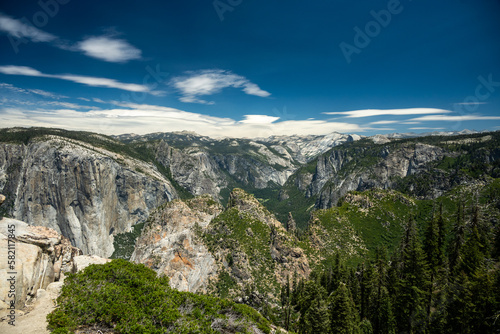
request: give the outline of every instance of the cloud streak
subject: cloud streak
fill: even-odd
[[[30,94],[34,94],[48,98],[56,99],[67,98],[69,97],[38,89],[27,89],[21,88],[14,86],[11,84],[4,83],[0,83],[0,89],[6,89],[17,93]]]
[[[38,109],[34,110],[20,107],[7,107],[0,110],[0,124],[5,127],[22,126],[32,126],[55,127],[77,130],[83,130],[111,134],[134,133],[143,134],[155,132],[181,131],[186,130],[213,137],[229,137],[244,138],[267,137],[271,135],[292,135],[327,134],[332,132],[357,133],[365,131],[365,129],[356,124],[345,123],[316,120],[297,120],[277,122],[277,117],[262,115],[246,115],[243,120],[237,120],[206,115],[184,111],[173,108],[150,105],[110,101],[110,104],[115,104],[117,108],[102,110],[92,110],[84,112],[68,108],[60,109],[49,106],[44,110]]]
[[[413,115],[432,114],[436,114],[451,113],[451,111],[441,109],[427,108],[410,108],[406,109],[389,109],[385,110],[375,109],[369,109],[359,110],[340,112],[326,112],[323,114],[332,115],[336,115],[343,116],[349,118],[358,118],[380,116],[387,116],[385,115],[394,116],[406,116]]]
[[[173,78],[170,83],[182,95],[179,100],[188,103],[214,104],[214,101],[206,101],[200,97],[216,94],[229,87],[241,89],[245,94],[263,97],[267,97],[271,95],[269,92],[263,90],[257,85],[251,82],[246,78],[228,71],[214,69],[192,72],[188,72],[184,75]]]
[[[442,115],[428,115],[430,116],[425,116],[411,119],[410,121],[438,121],[451,122],[474,121],[500,120],[500,116],[492,116],[470,115],[462,115],[458,116]]]
[[[54,41],[58,39],[58,37],[49,33],[48,33],[36,28],[30,24],[12,18],[0,12],[0,30],[5,32],[11,36],[17,38],[24,38],[28,39],[33,42],[50,42]]]
[[[11,37],[28,40],[34,42],[41,42],[48,43],[53,46],[63,50],[78,52],[90,57],[109,62],[124,63],[142,58],[142,51],[138,49],[125,40],[116,38],[112,36],[91,36],[75,44],[67,41],[63,41],[60,37],[41,30],[35,27],[28,22],[24,22],[13,18],[0,12],[0,30],[6,33]]]
[[[131,83],[126,83],[120,82],[114,79],[68,74],[45,74],[37,70],[30,67],[10,65],[8,66],[0,66],[0,73],[11,75],[17,75],[38,77],[51,78],[69,81],[89,86],[96,87],[113,88],[127,91],[148,93],[153,95],[157,95],[162,92],[152,90],[147,85],[143,85]]]

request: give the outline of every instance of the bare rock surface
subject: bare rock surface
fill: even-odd
[[[0,285],[0,300],[8,304],[13,301],[16,309],[22,309],[27,301],[35,297],[38,289],[45,289],[51,283],[59,280],[63,272],[74,272],[74,258],[81,254],[81,250],[72,246],[67,238],[60,235],[52,229],[39,226],[31,226],[21,221],[7,218],[3,218],[0,222],[0,254],[11,255],[11,260],[6,255],[0,259],[0,281],[10,283]],[[15,286],[15,299],[9,297],[9,293]]]
[[[137,241],[135,250],[130,261],[144,264],[153,269],[160,275],[164,275],[170,278],[170,286],[181,291],[198,292],[206,292],[209,279],[217,273],[217,266],[214,257],[196,236],[196,229],[205,229],[212,219],[222,211],[222,206],[208,195],[185,201],[175,200],[166,204],[151,215],[141,235]]]
[[[71,273],[82,270],[91,264],[103,264],[112,260],[94,256],[83,256],[80,249],[72,246],[68,239],[62,236],[52,229],[40,226],[32,226],[20,221],[4,217],[0,222],[0,253],[7,254],[9,247],[8,239],[14,235],[15,249],[15,264],[13,268],[2,257],[0,264],[0,279],[6,282],[14,276],[15,280],[14,290],[15,300],[9,296],[11,288],[10,283],[0,285],[0,333],[14,333],[31,334],[48,333],[46,316],[55,309],[55,300],[60,294],[64,281],[65,273]],[[13,311],[9,309],[12,300],[15,307]],[[8,324],[13,318],[15,326]],[[14,318],[9,317],[11,314]]]
[[[74,261],[75,267],[75,271],[80,271],[92,264],[105,264],[111,261],[110,259],[102,258],[103,257],[85,255],[75,256]]]
[[[49,227],[68,238],[73,245],[81,249],[84,253],[107,257],[111,256],[114,250],[113,243],[115,233],[130,232],[132,226],[145,220],[151,211],[163,202],[177,197],[176,191],[167,179],[157,170],[156,166],[91,145],[85,142],[56,136],[47,136],[25,144],[0,143],[0,191],[9,196],[3,206],[7,206],[9,215],[32,225]]]

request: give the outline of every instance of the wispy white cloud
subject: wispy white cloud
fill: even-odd
[[[16,38],[25,38],[30,40],[33,42],[51,42],[56,40],[59,38],[56,36],[38,29],[27,22],[23,22],[19,20],[14,19],[0,12],[0,31],[3,31]]]
[[[262,97],[267,97],[271,95],[269,92],[263,90],[257,85],[251,82],[246,78],[228,71],[212,69],[193,72],[188,72],[182,76],[176,77],[171,80],[171,85],[181,93],[180,101],[190,103],[214,104],[214,101],[207,101],[201,98],[201,97],[215,94],[220,92],[225,88],[231,87],[240,89],[247,94]]]
[[[88,37],[77,43],[63,40],[57,36],[41,30],[35,27],[27,21],[15,19],[0,12],[0,30],[15,38],[28,40],[34,42],[44,42],[63,50],[82,53],[87,56],[109,62],[124,63],[142,58],[142,51],[134,46],[124,39],[117,38],[111,35],[95,36]]]
[[[500,116],[492,116],[470,115],[461,115],[457,116],[443,115],[429,115],[411,119],[411,121],[448,121],[452,122],[471,121],[475,121],[496,120],[500,120]]]
[[[446,128],[440,127],[413,127],[408,129],[412,130],[443,130]]]
[[[98,107],[81,105],[73,103],[67,102],[53,101],[49,101],[51,102],[47,102],[41,103],[42,105],[52,107],[59,107],[68,109],[85,110],[95,110],[99,109]]]
[[[38,89],[28,89],[28,91],[34,94],[35,94],[49,98],[57,99],[64,98],[69,98],[66,96],[53,93]]]
[[[269,124],[279,120],[279,117],[270,116],[264,115],[244,115],[245,119],[241,121],[241,123],[250,124]]]
[[[368,117],[389,115],[392,116],[404,116],[413,115],[432,114],[436,114],[451,113],[451,111],[439,109],[429,108],[410,108],[406,109],[386,109],[388,110],[373,109],[357,110],[341,112],[326,112],[323,114],[332,115],[336,115],[343,116],[349,118],[357,118]]]
[[[480,105],[487,104],[487,102],[462,102],[458,103],[455,103],[455,105]]]
[[[77,48],[87,56],[110,62],[122,63],[137,59],[141,59],[142,52],[124,39],[118,39],[107,36],[94,36],[85,39],[77,44]]]
[[[0,100],[0,105],[1,105],[7,108],[16,108],[22,106],[22,108],[27,108],[28,105],[33,110],[43,111],[44,110],[50,110],[56,108],[62,108],[67,109],[88,111],[89,110],[96,110],[101,109],[97,107],[62,101],[55,99],[52,100],[42,99],[36,97],[29,99],[23,97],[20,99],[14,98],[9,96],[8,98],[4,97]]]
[[[47,76],[45,75],[39,71],[30,67],[25,66],[9,65],[7,66],[0,66],[0,73],[6,74],[9,75],[16,75],[31,76],[40,77]]]
[[[70,81],[94,87],[114,88],[134,92],[142,92],[155,95],[159,91],[153,91],[147,85],[143,85],[130,83],[124,83],[113,79],[69,74],[45,74],[37,70],[30,67],[9,65],[10,66],[0,66],[0,73],[11,75],[18,75],[39,77],[52,78]]]
[[[141,134],[155,132],[178,131],[186,130],[213,137],[249,137],[266,137],[272,135],[290,135],[327,134],[335,131],[340,132],[359,133],[367,130],[356,124],[315,120],[296,120],[281,122],[273,121],[277,117],[262,115],[248,115],[242,120],[209,116],[161,106],[145,105],[112,101],[119,108],[102,110],[91,110],[87,112],[82,112],[72,109],[65,109],[49,108],[45,110],[16,107],[0,108],[0,124],[5,127],[20,126],[34,126],[57,127],[76,130],[82,130],[112,134],[120,134],[130,132]]]
[[[382,121],[377,121],[369,123],[371,125],[377,125],[394,124],[399,123],[398,121],[392,120],[380,120]]]
[[[67,98],[69,97],[63,95],[57,94],[39,89],[26,89],[14,86],[15,85],[4,83],[0,83],[0,89],[6,89],[13,92],[27,94],[34,94],[48,98],[56,99]]]

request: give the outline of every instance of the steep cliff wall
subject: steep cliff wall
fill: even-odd
[[[269,148],[263,144],[247,140],[242,142],[232,141],[225,143],[217,142],[217,147],[207,144],[201,145],[197,144],[186,147],[173,146],[162,140],[156,147],[156,159],[162,164],[170,169],[173,178],[182,186],[194,195],[209,194],[215,198],[221,199],[221,190],[239,185],[249,188],[256,188],[261,189],[275,185],[282,186],[297,167],[296,163],[291,156],[286,154],[286,150],[281,154],[277,150]]]
[[[113,234],[129,231],[132,226],[148,217],[150,211],[165,201],[178,197],[176,191],[165,177],[157,171],[153,165],[75,140],[54,136],[33,139],[26,145],[20,144],[0,143],[0,191],[7,195],[7,212],[14,218],[25,221],[30,224],[49,227],[67,237],[73,245],[83,250],[84,254],[91,254],[107,257],[113,253]]]
[[[347,192],[355,190],[359,191],[374,188],[388,189],[393,188],[399,179],[426,171],[429,167],[429,163],[443,158],[448,153],[441,147],[418,143],[413,143],[386,147],[380,146],[373,150],[362,147],[352,150],[334,150],[329,154],[320,157],[317,161],[317,168],[307,192],[309,196],[318,195],[317,208],[326,208],[336,205],[339,199],[344,196]]]

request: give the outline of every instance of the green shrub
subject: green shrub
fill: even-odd
[[[251,332],[252,328],[264,329],[269,334],[269,323],[254,309],[243,307],[227,300],[185,292],[180,292],[169,287],[169,280],[165,277],[157,277],[154,271],[141,264],[134,264],[119,258],[103,265],[91,265],[77,274],[70,274],[66,279],[60,296],[57,300],[58,307],[47,316],[49,327],[55,333],[71,333],[78,328],[111,329],[117,333],[217,333],[216,328],[238,328],[240,332]]]

